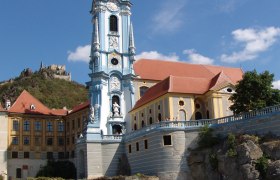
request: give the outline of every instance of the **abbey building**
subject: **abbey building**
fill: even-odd
[[[89,101],[74,107],[71,111],[61,110],[50,110],[25,90],[14,103],[8,102],[0,109],[1,132],[0,158],[1,170],[11,178],[23,178],[35,176],[39,169],[50,159],[67,159],[75,163],[77,170],[77,178],[89,178],[115,175],[120,174],[120,163],[127,161],[132,173],[140,173],[162,177],[184,178],[188,176],[189,170],[186,162],[181,162],[186,155],[194,135],[187,131],[191,124],[198,124],[201,120],[214,119],[231,115],[229,98],[234,91],[234,86],[242,77],[243,71],[238,68],[192,64],[147,59],[135,60],[135,45],[131,13],[132,3],[128,0],[93,0],[91,12],[93,28],[92,46],[89,67]],[[170,130],[162,129],[164,123],[166,128],[172,125]]]

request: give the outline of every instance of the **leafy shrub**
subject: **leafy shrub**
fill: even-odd
[[[199,135],[198,144],[199,148],[208,148],[213,146],[219,143],[219,138],[214,136],[213,135],[213,129],[212,129],[208,127],[210,126],[206,125],[200,129]]]
[[[265,179],[266,174],[268,166],[268,160],[266,156],[263,156],[257,160],[256,163],[256,169],[259,171],[262,178]]]
[[[236,146],[236,138],[234,134],[230,133],[229,132],[227,139],[227,141],[226,141],[228,149],[226,155],[229,157],[235,157],[237,155]]]
[[[215,153],[211,153],[209,156],[209,162],[211,166],[212,170],[217,170],[218,168],[218,161],[217,154]]]
[[[145,177],[145,175],[140,173],[136,173],[135,177],[136,175],[138,178]]]
[[[234,134],[230,133],[229,132],[227,139],[227,144],[229,148],[235,148],[236,146],[236,138]]]
[[[48,161],[47,165],[41,168],[37,174],[36,177],[60,177],[66,179],[75,179],[76,177],[76,170],[75,166],[72,162],[68,161]],[[37,179],[40,180],[44,180],[42,179]]]
[[[229,150],[228,148],[226,155],[229,157],[233,157],[237,156],[237,152],[236,149],[230,148]]]

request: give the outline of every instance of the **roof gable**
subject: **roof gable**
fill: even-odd
[[[230,85],[234,85],[234,84],[230,78],[222,71],[214,77],[211,81],[210,86],[210,90],[218,91],[219,90],[225,87],[226,86]]]
[[[234,85],[239,81],[241,80],[243,76],[243,72],[241,68],[235,68],[229,67],[217,66],[207,65],[203,65],[203,66],[216,76],[219,74],[225,79]]]
[[[30,94],[30,93],[25,90],[24,90],[17,99],[14,104],[13,104],[9,110],[9,112],[13,113],[32,114],[51,115],[58,115],[47,107],[43,104],[37,99]]]

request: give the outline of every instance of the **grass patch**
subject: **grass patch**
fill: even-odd
[[[260,172],[260,175],[264,180],[267,172],[268,164],[268,158],[265,156],[263,156],[256,161],[256,166],[255,166],[258,171]]]

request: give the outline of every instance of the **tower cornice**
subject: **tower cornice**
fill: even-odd
[[[125,15],[131,15],[130,8],[131,8],[133,4],[129,1],[131,0],[93,0],[92,5],[92,9],[91,7],[90,13],[94,15],[95,13],[100,12],[105,12],[107,9],[106,3],[113,2],[113,3],[117,3],[122,5],[126,5],[128,7],[120,12],[122,13],[120,14]]]

